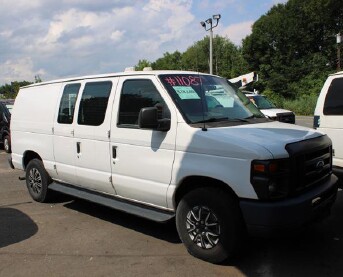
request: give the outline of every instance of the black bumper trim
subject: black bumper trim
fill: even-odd
[[[333,173],[339,178],[338,183],[338,187],[343,188],[343,169],[342,167],[334,166],[333,164]]]
[[[334,166],[333,164],[333,172],[336,176],[340,178],[343,177],[343,169],[342,167]]]
[[[327,216],[330,214],[331,207],[336,198],[337,192],[337,177],[331,174],[331,177],[322,185],[295,197],[279,201],[271,202],[265,202],[250,200],[241,200],[240,205],[243,217],[249,231],[258,232],[265,232],[269,233],[279,229],[286,229],[299,227]]]

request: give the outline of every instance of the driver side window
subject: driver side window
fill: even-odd
[[[170,118],[170,112],[166,104],[151,80],[145,79],[137,79],[135,80],[129,80],[125,81],[122,88],[120,100],[119,109],[118,127],[129,128],[138,128],[138,119],[139,113],[142,108],[149,107],[157,107],[158,111],[158,119],[166,118]]]

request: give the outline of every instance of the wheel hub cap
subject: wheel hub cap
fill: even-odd
[[[7,152],[9,149],[9,144],[8,140],[5,140],[4,143],[4,148]]]
[[[192,210],[188,212],[187,217],[186,225],[188,233],[193,242],[203,249],[210,249],[217,245],[219,241],[220,231],[220,225],[217,216],[207,207],[201,206],[197,206],[192,208]]]
[[[33,193],[38,194],[41,192],[42,186],[42,180],[41,175],[37,169],[36,168],[32,168],[29,173],[29,185]]]

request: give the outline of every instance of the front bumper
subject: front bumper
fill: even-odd
[[[338,187],[343,188],[343,169],[342,167],[334,166],[333,167],[333,173],[337,176],[339,180],[338,181]]]
[[[240,203],[242,214],[249,232],[258,233],[273,233],[274,231],[297,228],[307,224],[308,223],[324,218],[330,214],[331,207],[335,201],[337,194],[337,178],[335,175],[331,175],[325,183],[302,194],[295,197],[279,201],[271,202],[264,202],[253,200],[241,200]]]

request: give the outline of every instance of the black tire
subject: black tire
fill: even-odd
[[[203,187],[191,191],[184,196],[177,207],[176,214],[176,225],[180,238],[185,245],[189,253],[194,256],[203,260],[213,263],[220,263],[235,255],[241,246],[246,233],[238,204],[234,197],[222,190],[214,188]]]
[[[48,186],[51,182],[52,181],[50,177],[45,169],[43,164],[41,160],[37,159],[32,159],[29,163],[26,169],[26,184],[29,192],[31,196],[35,201],[40,202],[47,202],[48,198]]]
[[[3,144],[5,152],[7,153],[11,153],[11,150],[10,139],[8,135],[6,135],[3,140]]]

